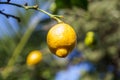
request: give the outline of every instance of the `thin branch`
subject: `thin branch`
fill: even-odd
[[[37,10],[46,14],[57,21],[58,22],[63,22],[58,18],[62,18],[63,16],[58,15],[54,15],[43,10],[38,7],[38,5],[30,6],[26,6],[26,4],[24,5],[20,5],[15,3],[7,2],[0,2],[0,4],[6,4],[15,6],[20,7],[26,9],[26,10],[31,9]]]
[[[0,15],[1,14],[8,18],[11,17],[17,19],[19,23],[21,21],[19,17],[9,14],[5,13],[2,11],[0,11]]]
[[[6,4],[15,6],[24,8],[23,5],[16,4],[16,3],[4,2],[0,2],[0,4]]]
[[[35,9],[35,11],[38,7],[38,5],[31,6],[27,6],[27,3],[24,4],[26,5],[15,4],[17,3],[5,2],[0,2],[0,4],[4,4],[11,5],[18,7],[20,7],[26,9]]]

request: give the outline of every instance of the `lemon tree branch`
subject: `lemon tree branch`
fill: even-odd
[[[58,18],[60,18],[64,17],[60,15],[54,15],[50,13],[49,13],[46,11],[39,8],[38,5],[29,6],[25,5],[15,4],[17,3],[5,2],[0,2],[0,4],[6,4],[11,5],[22,8],[27,9],[25,10],[32,9],[37,10],[46,14],[57,21],[58,23],[61,22],[63,22]],[[4,15],[5,15],[5,14],[4,13]],[[9,15],[8,14],[8,16],[9,16]]]
[[[2,11],[0,11],[0,15],[1,14],[8,18],[10,17],[14,18],[18,20],[18,22],[20,22],[20,18],[16,16],[9,14],[6,13]]]

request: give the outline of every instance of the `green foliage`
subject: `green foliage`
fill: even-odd
[[[55,0],[55,1],[57,8],[71,8],[71,4],[70,0],[69,1],[67,0]],[[66,6],[66,4],[67,4],[67,5]]]
[[[116,61],[119,57],[118,58],[120,51],[120,16],[120,8],[117,7],[120,6],[119,1],[119,0],[110,1],[108,0],[103,0],[101,1],[98,0],[89,2],[89,4],[88,11],[84,11],[78,8],[73,8],[71,12],[71,10],[67,10],[63,13],[65,17],[65,19],[64,20],[73,25],[76,30],[78,37],[78,43],[77,47],[82,51],[84,56],[85,56],[86,60],[88,60],[100,66],[97,66],[97,69],[98,73],[103,72],[107,72],[107,69],[108,65],[115,64],[113,65],[117,68],[115,69],[118,70],[118,66],[119,60],[117,63]],[[93,48],[89,47],[84,44],[84,41],[86,33],[90,31],[94,31],[97,36],[97,46],[96,44],[92,45],[95,47]],[[114,73],[111,74],[114,75],[114,79],[117,80],[119,80],[119,77]],[[103,64],[105,70],[101,70],[103,69]],[[108,75],[110,74],[106,74],[106,76]],[[107,79],[105,80],[109,80],[111,79]]]
[[[86,10],[88,9],[88,0],[70,0],[72,5],[73,6],[80,7]]]
[[[58,9],[65,8],[71,8],[75,6],[76,7],[80,7],[86,10],[87,10],[88,6],[88,1],[86,0],[55,0],[56,5]]]

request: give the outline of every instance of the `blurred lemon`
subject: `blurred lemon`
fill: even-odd
[[[39,63],[42,59],[42,54],[39,50],[35,50],[33,51],[28,54],[26,62],[28,66],[31,66]]]
[[[72,51],[75,46],[76,42],[76,37],[77,39],[76,34],[74,30],[70,25],[63,22],[62,22],[60,23],[59,23],[53,26],[49,31],[47,35],[47,43],[49,47],[50,51],[59,57],[65,57]]]
[[[55,2],[53,2],[50,7],[49,10],[54,13],[56,11],[57,7]]]
[[[84,41],[85,45],[90,46],[94,43],[95,39],[95,33],[91,31],[89,32],[87,32],[86,36]]]

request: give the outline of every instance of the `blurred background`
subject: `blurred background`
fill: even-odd
[[[49,16],[45,14],[35,10],[29,9],[31,10],[26,10],[22,8],[11,5],[5,4],[0,4],[0,76],[0,80],[52,80],[120,80],[120,4],[119,0],[0,0],[0,3],[3,2],[8,2],[23,5],[27,4],[28,6],[39,5],[39,8],[53,14],[63,15],[65,17],[61,19],[67,23],[71,25],[75,30],[77,34],[77,43],[75,49],[65,58],[60,58],[56,56],[50,52],[46,42],[46,38],[48,30],[55,24],[57,24],[57,22],[49,17]],[[26,64],[26,58],[29,53],[30,52],[34,50],[40,50],[42,53],[43,60],[38,64],[33,67],[28,67]],[[8,17],[2,14],[1,13],[1,12],[19,17],[20,21],[12,17]],[[90,31],[93,34],[89,34]]]

